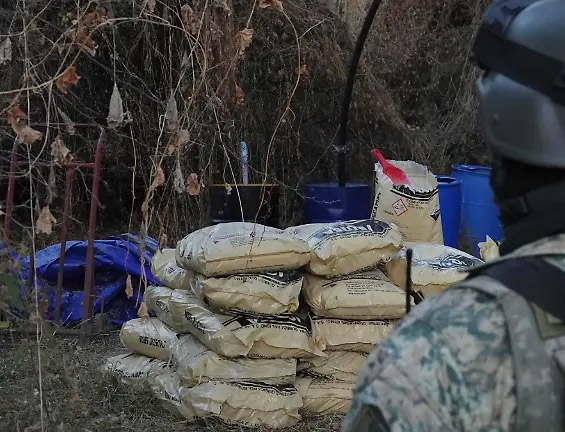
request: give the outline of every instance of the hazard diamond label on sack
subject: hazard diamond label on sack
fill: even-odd
[[[403,214],[408,211],[408,209],[402,199],[399,199],[393,203],[392,207],[397,217]]]

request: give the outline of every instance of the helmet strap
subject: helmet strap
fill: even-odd
[[[559,182],[529,192],[521,196],[504,200],[499,203],[501,220],[519,220],[515,224],[505,227],[503,240],[500,247],[501,255],[507,254],[524,245],[549,236],[565,232],[565,182]]]

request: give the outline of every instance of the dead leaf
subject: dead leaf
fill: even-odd
[[[38,315],[42,318],[44,318],[48,311],[49,307],[49,300],[48,298],[44,298],[40,300],[38,305],[37,308]]]
[[[148,309],[146,303],[143,301],[142,301],[137,313],[140,318],[144,319],[149,317]]]
[[[166,109],[165,118],[167,120],[167,124],[168,130],[172,132],[178,128],[179,124],[178,110],[176,100],[174,96],[174,92],[172,92],[168,100]]]
[[[156,170],[154,178],[150,188],[153,190],[160,186],[162,186],[165,182],[165,176],[162,168],[159,165]]]
[[[199,19],[192,8],[188,4],[181,6],[181,11],[182,19],[184,26],[192,35],[196,35],[198,32],[201,24]]]
[[[188,178],[187,185],[187,192],[192,196],[199,195],[201,186],[196,173],[191,173]]]
[[[32,144],[43,137],[43,134],[27,125],[26,125],[17,131],[18,136],[20,141],[21,142],[27,145],[31,145]]]
[[[17,135],[19,140],[22,144],[30,145],[42,138],[43,134],[27,125],[27,115],[17,104],[8,110],[8,122],[11,126],[14,131]]]
[[[182,150],[182,148],[188,144],[190,140],[190,135],[188,130],[184,129],[181,129],[177,134],[177,142],[178,147]]]
[[[57,221],[51,213],[49,207],[43,207],[39,216],[36,223],[36,233],[39,234],[43,233],[49,235],[52,233],[53,224],[57,222]]]
[[[178,131],[174,138],[172,138],[167,148],[167,152],[169,156],[176,152],[180,153],[189,142],[190,138],[190,135],[187,129],[183,129]]]
[[[178,158],[173,178],[173,184],[175,191],[179,194],[183,194],[185,191],[185,182],[184,177],[180,164],[180,158]]]
[[[0,44],[0,65],[10,62],[12,59],[12,46],[11,41],[9,37],[5,37],[7,38]]]
[[[118,88],[115,82],[113,89],[112,95],[110,101],[109,107],[109,111],[107,119],[108,128],[113,129],[117,128],[123,124],[124,117],[123,104],[121,96]]]
[[[70,66],[56,79],[55,83],[58,89],[62,92],[66,94],[69,88],[77,84],[80,79],[80,77],[76,72],[75,66]]]
[[[66,34],[72,37],[74,43],[78,45],[79,49],[88,53],[93,56],[96,54],[97,47],[95,43],[91,38],[92,32],[101,24],[107,20],[106,10],[103,8],[99,8],[85,15],[83,19],[75,22],[76,28],[69,29]]]
[[[68,134],[72,136],[76,133],[76,131],[74,127],[74,123],[72,121],[61,109],[57,108],[58,111],[65,125]]]
[[[281,11],[283,11],[283,6],[281,1],[279,0],[259,0],[258,4],[260,9],[272,8]]]
[[[231,16],[232,10],[232,9],[228,4],[227,0],[215,0],[214,3],[215,6],[220,9],[224,10],[227,14],[227,16]]]
[[[81,25],[70,34],[73,38],[73,42],[78,46],[80,50],[88,53],[92,56],[95,56],[97,48],[97,46],[91,38],[91,30],[87,26]]]
[[[183,57],[181,63],[181,67],[185,67],[189,65],[190,64],[190,60],[188,55],[186,51],[183,53]]]
[[[303,64],[302,64],[299,70],[299,79],[308,79],[308,71],[306,63],[305,63]]]
[[[146,7],[148,13],[154,13],[156,5],[156,0],[147,0]]]
[[[60,135],[57,136],[51,145],[51,154],[60,166],[61,165],[70,162],[74,159],[69,149],[65,145]]]
[[[225,182],[226,195],[231,195],[232,190],[232,186],[230,184],[226,183]]]
[[[249,28],[244,28],[246,29],[241,30],[237,33],[235,38],[236,40],[236,45],[238,48],[238,53],[237,51],[238,56],[243,57],[246,50],[250,45],[254,34],[254,30]]]
[[[236,97],[236,104],[239,105],[243,104],[245,99],[245,94],[242,88],[237,85],[236,84],[236,89],[235,93]]]
[[[131,279],[131,275],[128,274],[126,281],[126,294],[128,298],[128,299],[132,297],[134,293],[133,292],[133,288]]]
[[[159,244],[158,247],[160,250],[168,246],[168,238],[166,234],[164,233],[162,233],[159,240]]]
[[[21,120],[27,120],[27,114],[18,106],[20,105],[15,105],[8,110],[8,123],[11,125],[20,121]]]
[[[105,8],[100,7],[95,10],[85,15],[84,19],[82,20],[82,24],[86,27],[92,30],[93,29],[101,24],[107,20],[107,12]]]

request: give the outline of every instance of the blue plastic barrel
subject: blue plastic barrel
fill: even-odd
[[[461,188],[462,182],[454,177],[435,175],[438,182],[438,188],[444,245],[456,248],[459,246],[459,238],[461,221],[462,201],[462,192]]]
[[[453,171],[451,176],[462,181],[462,227],[466,234],[467,239],[473,248],[476,255],[479,256],[478,242],[484,242],[487,235],[496,241],[501,240],[502,236],[502,228],[498,217],[499,213],[498,209],[494,203],[494,195],[489,182],[491,170],[489,167],[457,164],[452,166]]]
[[[339,187],[337,183],[312,183],[304,186],[304,200],[303,209],[304,223],[325,223],[338,221],[368,219],[370,218],[371,210],[371,193],[369,185],[357,183],[348,183],[343,187]]]

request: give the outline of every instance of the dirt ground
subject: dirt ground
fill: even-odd
[[[40,393],[43,397],[43,430],[56,432],[135,431],[165,431],[169,432],[186,431],[194,432],[213,431],[223,432],[246,429],[226,426],[212,421],[201,421],[197,423],[190,423],[163,410],[156,403],[147,389],[129,387],[101,374],[99,368],[106,358],[125,351],[120,345],[117,330],[107,334],[95,337],[86,348],[79,347],[77,337],[43,336],[39,351],[35,334],[27,335],[5,332],[0,333],[0,423],[2,431],[17,432],[41,431]],[[337,416],[306,418],[298,425],[289,430],[293,432],[330,432],[339,431],[342,418]],[[41,375],[41,392],[39,385]]]

